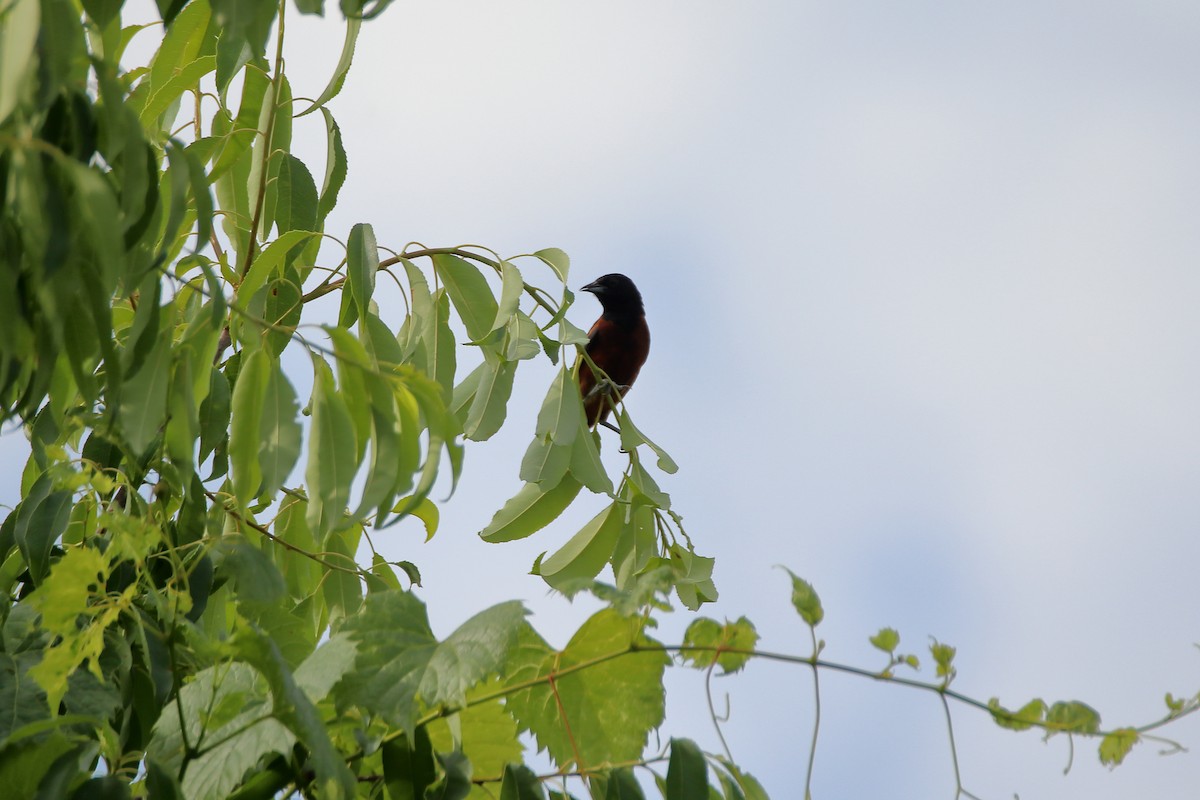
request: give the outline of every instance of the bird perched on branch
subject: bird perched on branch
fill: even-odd
[[[607,375],[609,381],[602,381],[586,363],[580,366],[579,381],[588,427],[605,422],[614,402],[627,394],[648,356],[650,339],[641,295],[632,281],[624,274],[613,273],[602,276],[580,289],[595,295],[602,307],[602,314],[588,332],[589,342],[585,351],[594,364]]]

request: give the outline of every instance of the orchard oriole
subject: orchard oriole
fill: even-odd
[[[626,395],[648,357],[650,338],[641,295],[632,281],[624,274],[613,273],[602,276],[580,290],[594,294],[602,305],[602,314],[588,332],[589,341],[585,351],[596,366],[603,370],[622,398]],[[609,397],[613,387],[602,385],[589,366],[585,363],[580,369],[579,382],[589,428],[604,422],[612,407]]]

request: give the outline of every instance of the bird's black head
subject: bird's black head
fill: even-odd
[[[582,287],[581,290],[595,295],[603,307],[603,316],[616,321],[633,321],[644,314],[642,296],[631,279],[621,273],[609,273]]]

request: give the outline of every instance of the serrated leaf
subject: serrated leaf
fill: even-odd
[[[189,755],[185,742],[211,741],[215,744],[200,754],[191,756],[181,787],[189,800],[215,800],[226,797],[241,782],[246,771],[271,754],[289,754],[297,739],[287,727],[272,717],[272,706],[267,682],[248,664],[235,662],[201,670],[179,690],[179,703],[166,705],[154,728],[146,754],[171,772],[178,773],[185,757]]]
[[[361,28],[362,19],[359,15],[346,14],[347,27],[339,60],[327,85],[310,107],[298,114],[297,118],[302,117],[316,109],[321,108],[341,91],[347,74],[352,62],[357,38]]]
[[[342,141],[340,130],[333,116],[325,107],[321,108],[326,128],[327,143],[326,166],[318,204],[318,214],[319,224],[323,227],[324,221],[336,203],[338,195],[347,175],[347,156]]]
[[[276,181],[277,202],[274,217],[278,233],[282,234],[292,230],[315,231],[318,227],[318,199],[316,186],[311,173],[302,161],[289,152],[282,156]]]
[[[1140,740],[1140,736],[1134,728],[1119,728],[1104,736],[1099,747],[1099,755],[1101,763],[1111,768],[1120,765],[1131,750]]]
[[[500,774],[509,763],[520,762],[524,747],[519,739],[516,722],[506,711],[500,698],[470,704],[454,715],[456,721],[453,732],[448,720],[443,719],[429,724],[430,737],[435,749],[441,753],[460,748],[469,759],[475,771],[486,776]],[[466,694],[468,703],[486,695],[493,695],[503,686],[500,678],[493,678],[474,687]]]
[[[721,667],[723,675],[741,670],[751,657],[749,653],[730,652],[724,648],[745,651],[752,651],[760,638],[750,620],[743,616],[735,622],[726,621],[723,625],[710,618],[698,618],[689,625],[684,637],[685,649],[681,653],[684,659],[697,668],[707,668],[715,663]],[[685,648],[703,648],[695,650]]]
[[[410,592],[387,592],[368,596],[360,614],[348,619],[343,630],[356,641],[360,653],[355,670],[338,688],[343,699],[379,713],[412,736],[421,701],[429,707],[441,703],[454,707],[463,705],[468,687],[499,671],[516,639],[517,629],[527,612],[521,603],[513,601],[494,606],[472,617],[442,642],[437,641],[429,627],[424,605]]]
[[[507,696],[506,705],[523,729],[535,734],[539,747],[548,749],[551,757],[560,766],[576,763],[576,744],[584,767],[640,758],[650,733],[662,723],[664,713],[663,674],[669,660],[662,651],[644,650],[557,677],[552,688],[544,682]],[[645,636],[635,618],[625,617],[610,609],[603,609],[584,623],[561,653],[554,652],[531,628],[525,627],[518,647],[509,658],[507,673],[510,686],[523,684],[605,655],[627,650],[635,644],[652,647],[658,644]],[[575,737],[574,746],[567,731],[568,724]]]

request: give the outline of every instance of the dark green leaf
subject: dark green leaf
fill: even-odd
[[[385,741],[382,746],[382,759],[385,783],[389,800],[425,800],[426,789],[434,783],[437,777],[435,760],[427,729],[423,726],[416,729],[411,738],[403,734],[397,738]]]
[[[500,800],[545,800],[545,791],[536,774],[524,764],[508,764],[504,766],[503,778],[500,793]]]
[[[707,766],[703,753],[692,740],[673,738],[671,742],[671,750],[666,781],[666,800],[691,800],[704,797],[708,794]]]
[[[369,310],[369,303],[374,290],[376,274],[379,268],[378,250],[373,229],[369,224],[358,223],[352,227],[347,246],[347,285],[360,317]]]
[[[292,230],[315,231],[318,227],[317,192],[313,177],[302,161],[288,152],[282,157],[277,178],[277,203],[274,217],[278,234],[282,234]]]

